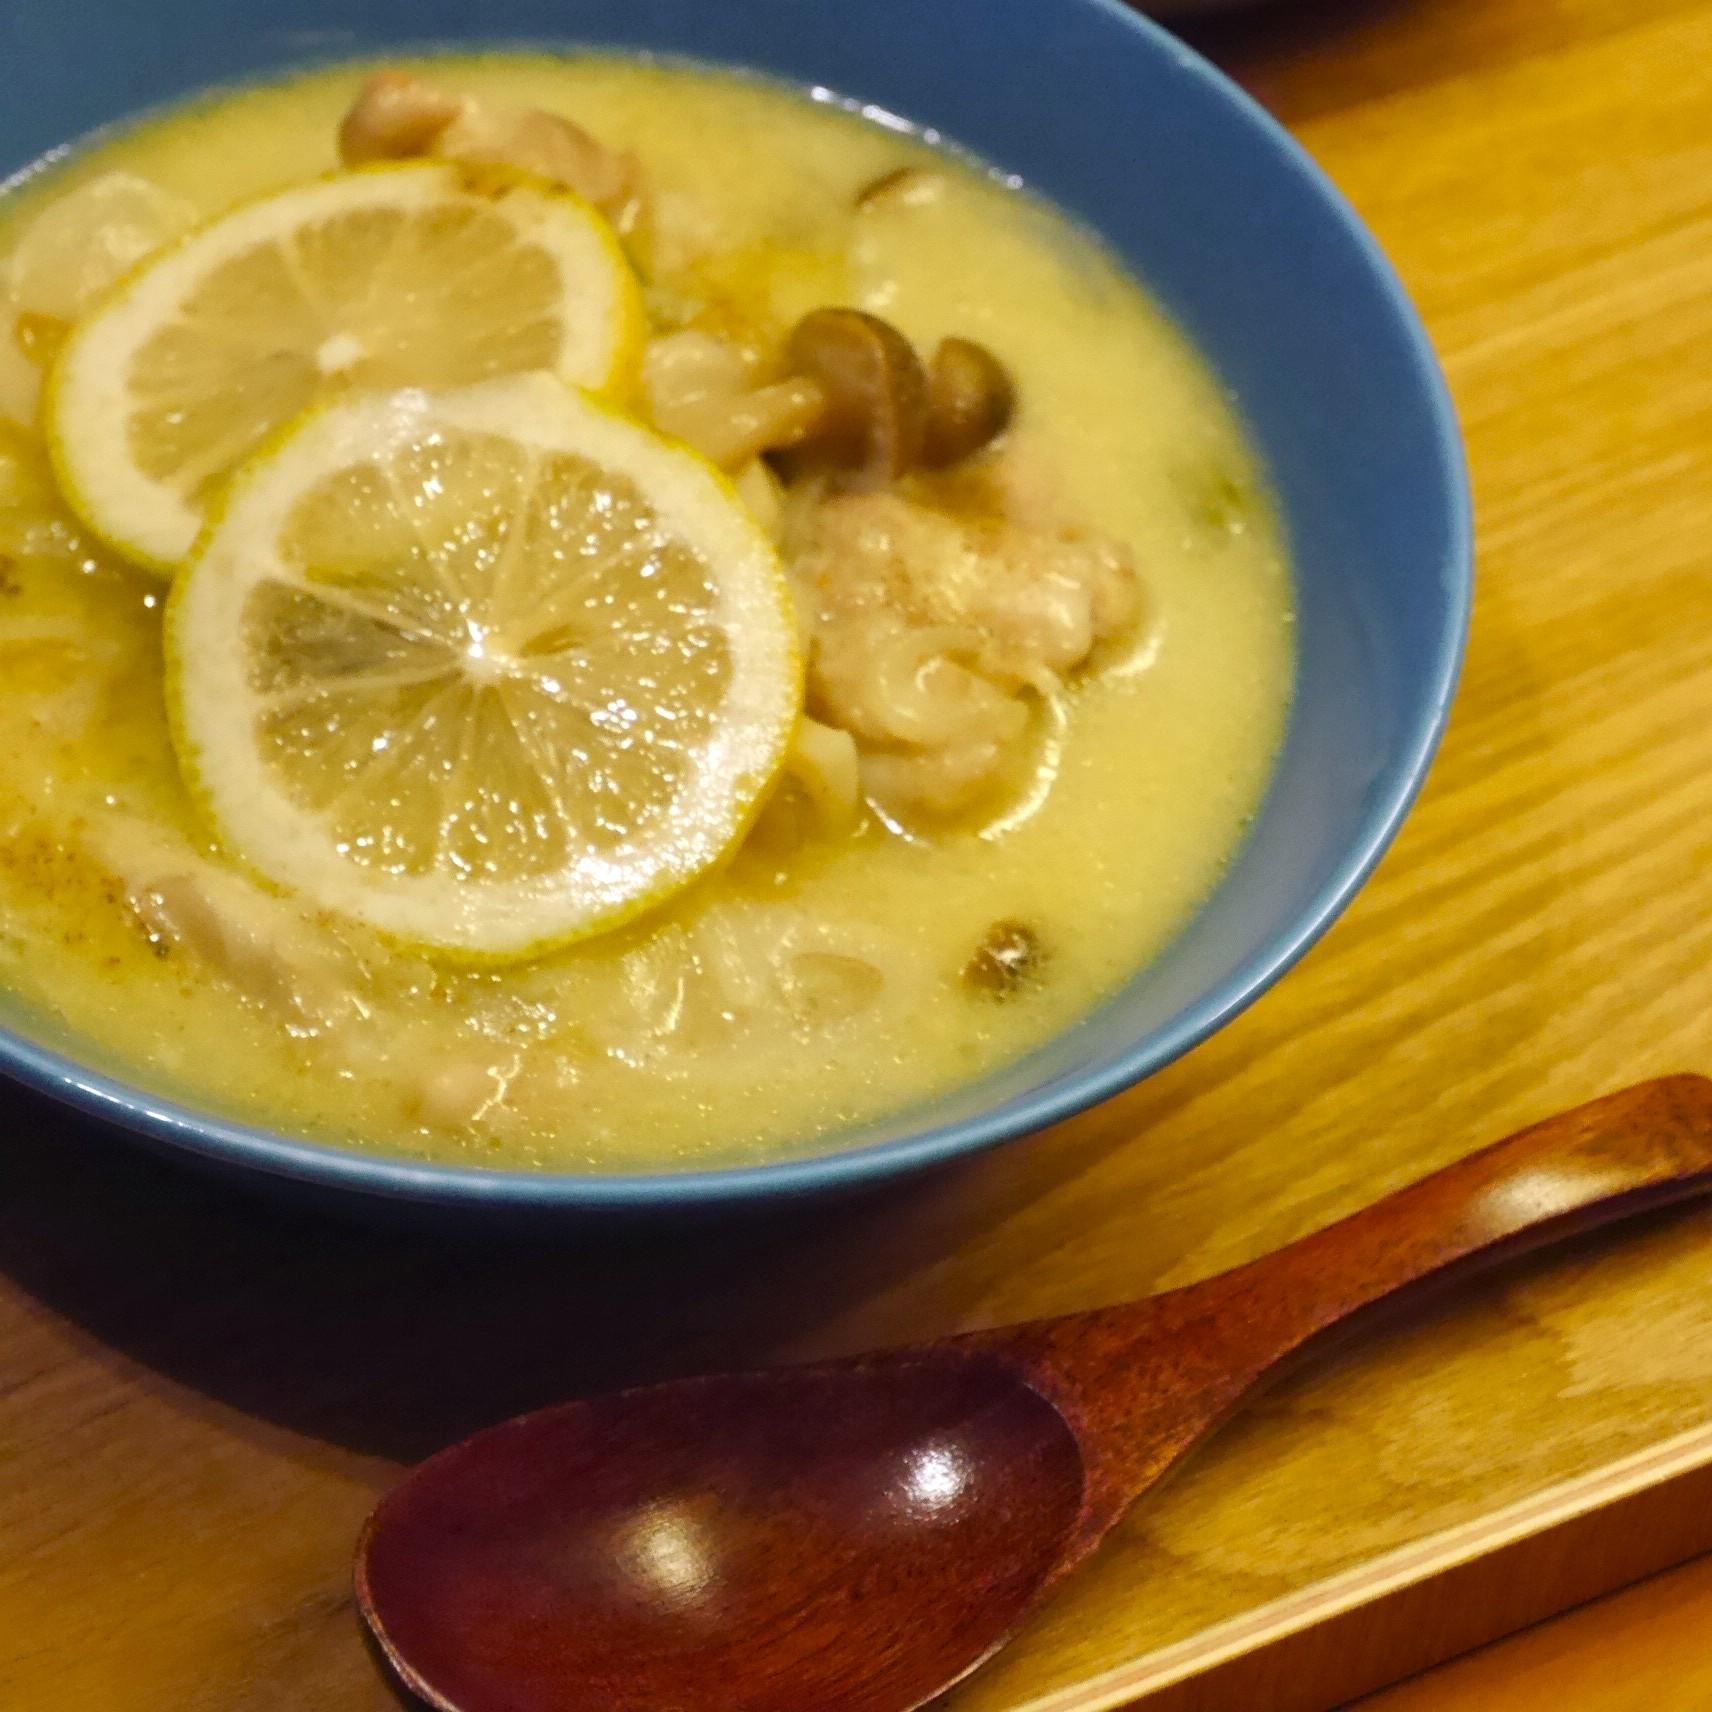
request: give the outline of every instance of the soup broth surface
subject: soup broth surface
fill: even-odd
[[[1252,452],[1213,375],[1153,302],[1094,238],[1022,189],[835,105],[724,74],[612,60],[497,54],[421,62],[421,75],[480,99],[555,109],[641,162],[655,207],[648,304],[662,321],[711,302],[774,334],[819,305],[855,305],[887,318],[924,352],[948,334],[979,340],[1004,360],[1020,401],[1014,426],[988,462],[1060,522],[1125,544],[1139,573],[1146,613],[1130,641],[1050,699],[1031,781],[988,813],[929,828],[866,811],[853,833],[807,835],[778,804],[723,869],[633,926],[508,968],[460,967],[272,895],[223,853],[180,779],[163,702],[162,581],[100,550],[11,552],[0,564],[0,980],[16,1023],[138,1081],[219,1112],[335,1143],[492,1167],[610,1171],[686,1169],[812,1152],[842,1131],[964,1083],[1068,1027],[1160,951],[1215,885],[1261,798],[1286,717],[1292,679],[1291,586],[1279,530]],[[26,181],[0,202],[0,257],[55,198],[115,169],[149,180],[208,214],[336,167],[335,129],[367,67],[346,66],[210,98],[138,124]],[[242,930],[162,934],[136,906],[135,887],[164,875],[255,901]],[[863,189],[909,167],[931,175],[932,193],[859,199]],[[306,1007],[289,988],[299,978],[341,987],[336,1004]]]

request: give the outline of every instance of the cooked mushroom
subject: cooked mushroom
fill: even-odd
[[[382,69],[368,78],[338,127],[340,159],[348,166],[379,160],[408,158],[429,153],[442,132],[460,115],[461,101],[432,88],[405,71]]]
[[[446,158],[478,165],[495,164],[533,173],[571,188],[605,214],[621,237],[628,239],[637,234],[647,216],[640,164],[633,152],[612,150],[564,115],[537,109],[489,108],[468,98],[461,102],[457,118],[435,139],[433,152]]]
[[[571,120],[545,110],[490,106],[436,89],[405,71],[384,69],[369,77],[338,127],[340,157],[347,166],[375,160],[432,156],[479,165],[499,165],[534,173],[571,188],[597,206],[627,240],[637,235],[647,214],[639,164],[632,154],[609,149]]]
[[[939,200],[944,193],[945,181],[942,174],[920,166],[903,166],[887,172],[865,184],[856,194],[855,205],[860,212],[891,206],[915,207],[928,205]]]
[[[987,347],[966,338],[950,337],[940,341],[928,370],[928,407],[922,462],[937,469],[959,462],[996,439],[1008,427],[1015,410],[1015,388],[1005,367]]]
[[[1248,527],[1255,496],[1251,485],[1242,472],[1215,458],[1204,465],[1186,468],[1177,479],[1187,513],[1199,532],[1214,539],[1241,535]]]
[[[854,309],[826,307],[805,316],[790,336],[785,357],[792,370],[817,382],[825,398],[825,409],[792,463],[830,470],[838,486],[861,490],[878,489],[913,467],[920,459],[926,431],[927,379],[912,344],[895,328],[878,317]]]
[[[964,984],[984,996],[996,999],[1007,998],[1039,977],[1046,953],[1038,932],[1026,923],[1012,919],[993,923],[963,969]]]

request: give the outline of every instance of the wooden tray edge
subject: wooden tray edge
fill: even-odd
[[[1710,1422],[1477,1519],[1406,1546],[1080,1685],[1022,1703],[1014,1712],[1111,1712],[1144,1705],[1148,1712],[1262,1712],[1321,1712],[1712,1549],[1712,1426]]]

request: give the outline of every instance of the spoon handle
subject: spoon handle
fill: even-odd
[[[1712,1189],[1712,1079],[1682,1074],[1634,1086],[1522,1130],[1275,1252],[1196,1284],[1131,1304],[999,1333],[1009,1357],[1073,1422],[1100,1430],[1089,1468],[1089,1542],[1190,1446],[1233,1411],[1262,1378],[1271,1378],[1288,1363],[1437,1287],[1567,1236]]]
[[[1401,1308],[1421,1293],[1583,1231],[1712,1190],[1712,1079],[1681,1074],[1636,1085],[1526,1128],[1269,1255],[1208,1282],[1230,1307],[1246,1304],[1256,1336],[1254,1353],[1269,1365],[1359,1322],[1370,1308]]]

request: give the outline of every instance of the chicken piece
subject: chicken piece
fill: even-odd
[[[948,818],[973,811],[1020,768],[1021,758],[1013,744],[998,736],[958,744],[901,751],[873,750],[862,755],[859,772],[865,795],[894,814],[910,817]]]
[[[777,477],[761,457],[756,456],[743,463],[731,473],[732,486],[749,511],[754,520],[770,538],[777,541],[782,531],[784,517],[783,488]]]
[[[870,744],[932,747],[963,746],[973,741],[1009,742],[1023,735],[1029,715],[1011,686],[998,683],[978,669],[983,639],[973,628],[913,624],[906,618],[889,613],[860,611],[823,617],[816,627],[811,652],[811,698],[834,716],[828,721]]]
[[[355,990],[359,972],[343,948],[286,901],[188,851],[175,849],[144,824],[116,815],[101,828],[95,841],[98,854],[123,884],[131,910],[156,944],[181,948],[207,963],[246,997],[291,1026],[319,1031],[359,1016],[363,1008]]]
[[[347,166],[374,160],[432,156],[479,165],[500,165],[536,174],[579,193],[603,212],[623,237],[638,237],[646,219],[646,204],[639,161],[632,153],[610,150],[568,118],[542,110],[495,107],[438,90],[404,71],[382,70],[368,79],[339,126],[340,156]]]
[[[872,1007],[887,989],[902,1003],[919,991],[921,971],[913,948],[894,929],[873,924],[810,917],[790,905],[733,903],[712,906],[692,925],[688,938],[697,980],[710,990],[703,998],[738,1025],[782,1005],[804,1026],[824,1026],[849,1020]]]
[[[813,590],[823,633],[828,624],[885,617],[912,629],[939,628],[960,637],[975,670],[1003,685],[1046,687],[1082,666],[1099,645],[1120,637],[1136,625],[1142,605],[1140,582],[1127,549],[1100,537],[985,518],[970,522],[891,493],[832,496],[799,521],[792,547],[793,570]]]
[[[112,282],[197,221],[195,204],[129,172],[105,172],[49,200],[13,241],[0,264],[0,417],[26,426],[36,420],[42,375],[70,325]]]
[[[781,995],[796,1021],[805,1028],[820,1029],[846,1022],[873,1010],[885,993],[886,979],[882,969],[864,958],[839,953],[810,950],[791,956],[778,973]]]
[[[422,1070],[409,1102],[419,1120],[430,1127],[446,1130],[470,1129],[480,1123],[504,1098],[519,1065],[514,1058],[509,1064],[495,1064],[487,1054],[450,1052]]]
[[[657,428],[682,440],[725,469],[738,470],[766,451],[787,447],[800,441],[819,421],[826,401],[820,387],[811,379],[794,375],[769,383],[762,379],[762,362],[756,353],[705,330],[690,328],[653,339],[643,358],[643,384],[651,418]]]
[[[799,725],[784,766],[784,777],[795,787],[823,832],[836,836],[854,828],[860,812],[860,765],[857,747],[850,731],[836,729],[804,716]]]
[[[208,867],[163,872],[132,890],[130,900],[140,919],[159,939],[180,944],[213,965],[247,996],[289,1019],[322,1029],[354,1009],[349,975],[329,949],[315,945],[300,915],[238,878]]]
[[[0,268],[0,287],[18,316],[43,328],[76,319],[116,280],[197,222],[197,205],[151,181],[126,171],[104,172],[49,200],[18,236]]]
[[[892,493],[835,496],[792,514],[789,541],[792,575],[812,614],[809,703],[816,718],[851,732],[859,742],[863,788],[883,807],[910,815],[948,816],[966,812],[1015,778],[1027,758],[1035,696],[1052,693],[1101,650],[1135,628],[1142,609],[1140,584],[1127,551],[1103,539],[987,518],[971,523]]]
[[[113,684],[114,646],[96,639],[69,614],[64,617],[15,618],[0,615],[0,695],[28,704],[30,725],[47,745],[45,753],[53,756],[59,745],[83,740],[109,707]],[[0,595],[15,573],[8,568],[4,553],[0,551]],[[41,781],[43,791],[52,791],[51,772]]]

